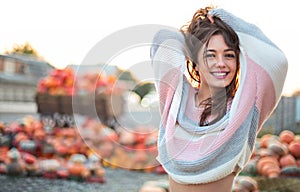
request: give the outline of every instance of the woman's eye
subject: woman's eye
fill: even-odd
[[[206,54],[206,58],[214,58],[216,56],[213,54]]]
[[[235,58],[235,54],[226,54],[225,57],[228,58]]]

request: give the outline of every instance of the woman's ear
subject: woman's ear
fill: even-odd
[[[198,64],[194,63],[195,67],[194,65],[194,70],[199,74],[200,74],[199,71],[200,73],[199,69]]]
[[[194,63],[191,59],[187,59],[186,62],[187,67],[190,72],[192,72],[195,71],[193,72],[199,73],[199,70],[196,63]]]

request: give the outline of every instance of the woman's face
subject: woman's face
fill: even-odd
[[[201,80],[201,84],[200,88],[214,89],[223,88],[229,85],[235,76],[237,68],[237,56],[232,48],[228,47],[222,35],[218,34],[212,36],[209,41],[206,50],[204,45],[201,49],[198,54],[198,68],[200,75]]]

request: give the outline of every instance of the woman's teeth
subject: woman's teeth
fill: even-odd
[[[225,72],[216,72],[218,73],[213,73],[214,76],[222,77],[227,75],[227,73]]]

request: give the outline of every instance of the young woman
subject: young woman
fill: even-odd
[[[222,192],[231,191],[234,176],[240,172],[248,161],[252,152],[257,132],[258,132],[275,107],[280,98],[287,70],[287,61],[283,52],[266,37],[261,30],[254,25],[250,24],[222,9],[207,7],[196,12],[191,21],[179,31],[161,30],[155,35],[151,49],[152,63],[157,80],[156,85],[160,101],[161,122],[158,141],[158,160],[169,175],[170,185],[170,191],[175,192],[190,191],[205,191]]]

